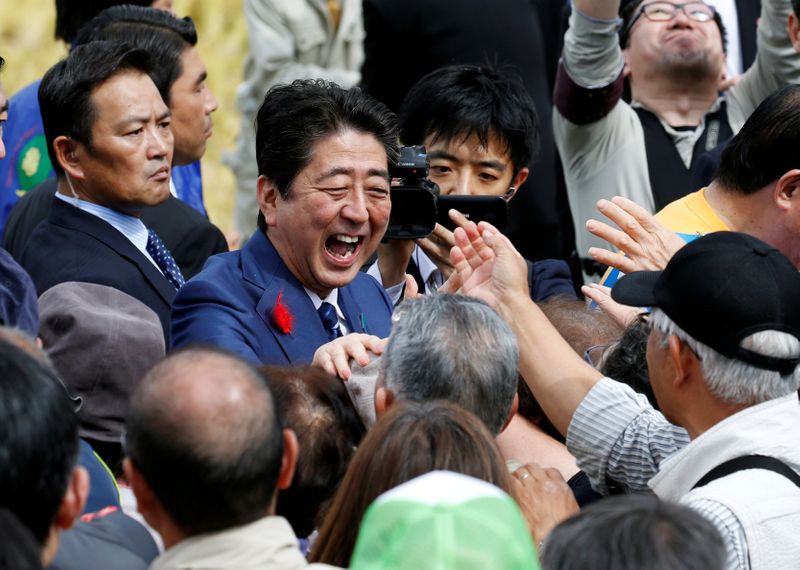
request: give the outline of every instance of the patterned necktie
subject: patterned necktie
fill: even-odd
[[[323,302],[317,311],[322,321],[323,325],[329,336],[329,340],[333,340],[342,336],[342,332],[339,323],[338,315],[334,306],[328,302]]]
[[[173,257],[163,242],[151,228],[148,232],[148,238],[146,250],[156,263],[170,283],[178,290],[186,282]]]

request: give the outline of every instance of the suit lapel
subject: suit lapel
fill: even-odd
[[[50,220],[55,224],[90,235],[113,250],[119,255],[137,266],[150,285],[159,295],[167,305],[171,304],[176,292],[175,288],[164,276],[133,244],[129,239],[112,226],[97,216],[85,212],[54,197]]]
[[[368,324],[365,315],[360,309],[359,305],[353,295],[350,286],[338,288],[338,303],[348,322],[349,331],[353,333],[368,333]]]
[[[272,245],[263,233],[257,231],[248,241],[242,253],[242,264],[243,278],[264,290],[256,306],[256,311],[269,332],[280,346],[290,363],[310,362],[317,347],[328,342],[328,333],[324,328],[312,302],[299,282],[291,273],[282,261]],[[273,317],[279,294],[286,308],[294,318],[291,332],[285,332],[279,329]]]

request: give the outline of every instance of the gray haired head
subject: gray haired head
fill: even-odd
[[[382,375],[385,386],[400,401],[421,402],[442,399],[457,403],[480,418],[495,436],[501,431],[509,415],[516,391],[518,379],[518,350],[515,336],[509,327],[491,307],[478,300],[456,295],[437,294],[406,302],[395,311],[392,336],[382,358]]]

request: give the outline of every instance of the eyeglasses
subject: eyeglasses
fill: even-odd
[[[707,22],[713,19],[716,13],[714,7],[703,2],[692,2],[677,4],[665,1],[657,1],[643,4],[639,9],[626,28],[626,36],[639,18],[643,15],[650,21],[670,21],[677,15],[679,11],[683,11],[686,16],[692,20],[703,23]]]

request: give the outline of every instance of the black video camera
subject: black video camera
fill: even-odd
[[[447,214],[450,209],[456,209],[474,222],[487,221],[502,231],[507,223],[507,204],[503,198],[496,196],[469,196],[455,195],[439,196],[440,192],[438,186],[427,178],[429,171],[429,162],[424,146],[400,147],[398,162],[391,167],[391,175],[394,181],[391,187],[391,212],[389,224],[384,237],[388,239],[414,239],[426,237],[433,232],[436,222],[453,231],[455,226]]]

